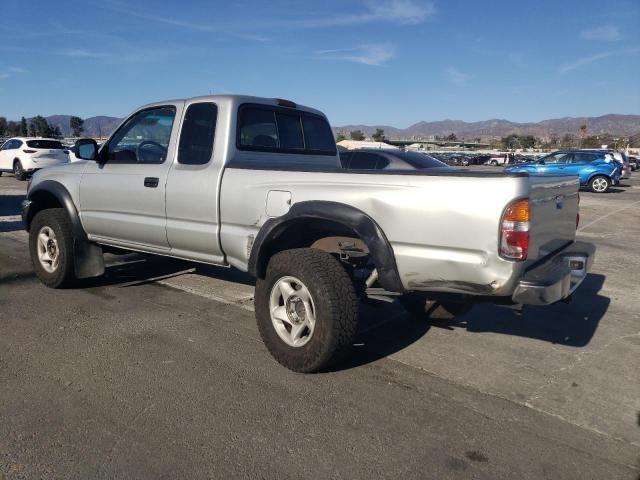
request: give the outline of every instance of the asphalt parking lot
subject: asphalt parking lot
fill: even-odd
[[[84,288],[55,291],[43,287],[33,275],[17,209],[27,185],[5,174],[0,179],[0,478],[432,478],[436,479],[551,478],[637,479],[640,474],[640,245],[640,174],[604,195],[582,193],[579,238],[596,243],[598,249],[594,269],[569,304],[527,308],[523,313],[484,304],[452,322],[416,323],[396,304],[361,309],[361,327],[352,359],[334,371],[315,375],[294,374],[276,364],[261,343],[253,317],[251,279],[235,271],[135,255],[110,257],[106,276],[87,282]]]

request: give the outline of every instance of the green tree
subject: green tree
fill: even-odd
[[[19,136],[20,134],[20,123],[13,121],[8,121],[7,124],[7,130],[6,132],[7,136]]]
[[[82,118],[75,116],[71,116],[70,119],[70,127],[72,131],[72,135],[75,137],[80,137],[82,134],[84,130],[84,121]]]
[[[360,141],[365,140],[365,136],[361,130],[354,130],[350,132],[350,138],[351,140]]]
[[[535,146],[538,142],[538,141],[534,136],[530,135],[519,136],[520,146],[525,149],[536,147]]]
[[[384,134],[384,130],[379,128],[376,128],[376,130],[374,134],[372,134],[372,139],[377,142],[383,142],[387,139],[386,138]]]
[[[338,133],[338,135],[336,137],[336,143],[340,142],[344,140],[346,140],[346,138],[345,134],[341,132],[342,133]]]
[[[25,118],[26,117],[22,117],[20,123],[20,135],[23,136],[27,136],[28,134],[28,129],[27,122]]]
[[[52,135],[52,131],[47,121],[44,117],[38,115],[30,120],[33,127],[33,136],[47,137]]]
[[[35,124],[32,122],[30,122],[29,125],[29,135],[30,137],[34,137],[37,136]]]
[[[0,117],[0,136],[4,136],[7,135],[7,131],[8,125],[7,121],[5,117]]]
[[[458,140],[458,139],[455,133],[452,133],[445,138],[448,141],[454,141],[454,142]]]
[[[515,149],[520,148],[521,144],[520,145],[520,140],[517,134],[511,134],[506,137],[503,137],[501,140],[502,147],[505,149],[511,150]]]
[[[59,127],[60,126],[54,125],[56,126],[50,127],[48,136],[52,137],[53,138],[62,138],[63,136]]]

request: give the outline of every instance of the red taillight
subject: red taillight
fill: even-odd
[[[578,205],[578,211],[576,217],[576,230],[578,229],[580,218],[579,210],[580,206],[580,196],[578,192],[578,201],[577,199]]]
[[[277,105],[290,108],[297,108],[297,104],[289,100],[281,99],[276,99]]]
[[[509,205],[504,212],[501,221],[500,248],[500,255],[504,258],[511,260],[523,260],[527,259],[530,238],[529,234],[530,226],[530,216],[529,199],[519,200]]]
[[[23,152],[29,154],[36,153],[37,151],[38,150],[24,149],[23,148]]]

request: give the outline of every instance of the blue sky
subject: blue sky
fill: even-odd
[[[23,116],[62,114],[123,116],[139,105],[152,101],[214,93],[238,93],[288,98],[323,110],[335,126],[351,123],[382,124],[405,127],[421,120],[459,119],[469,121],[502,118],[517,121],[532,121],[569,116],[594,116],[609,113],[640,114],[640,0],[576,1],[536,1],[376,0],[272,1],[240,0],[232,3],[209,0],[160,1],[86,0],[3,0],[0,34],[0,115],[13,119]]]

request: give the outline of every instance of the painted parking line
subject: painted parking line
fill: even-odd
[[[636,202],[629,204],[614,211],[608,213],[584,225],[577,230],[581,232],[587,228],[595,224],[608,217],[619,214],[621,212],[628,209],[640,204],[640,201],[636,201]]]

